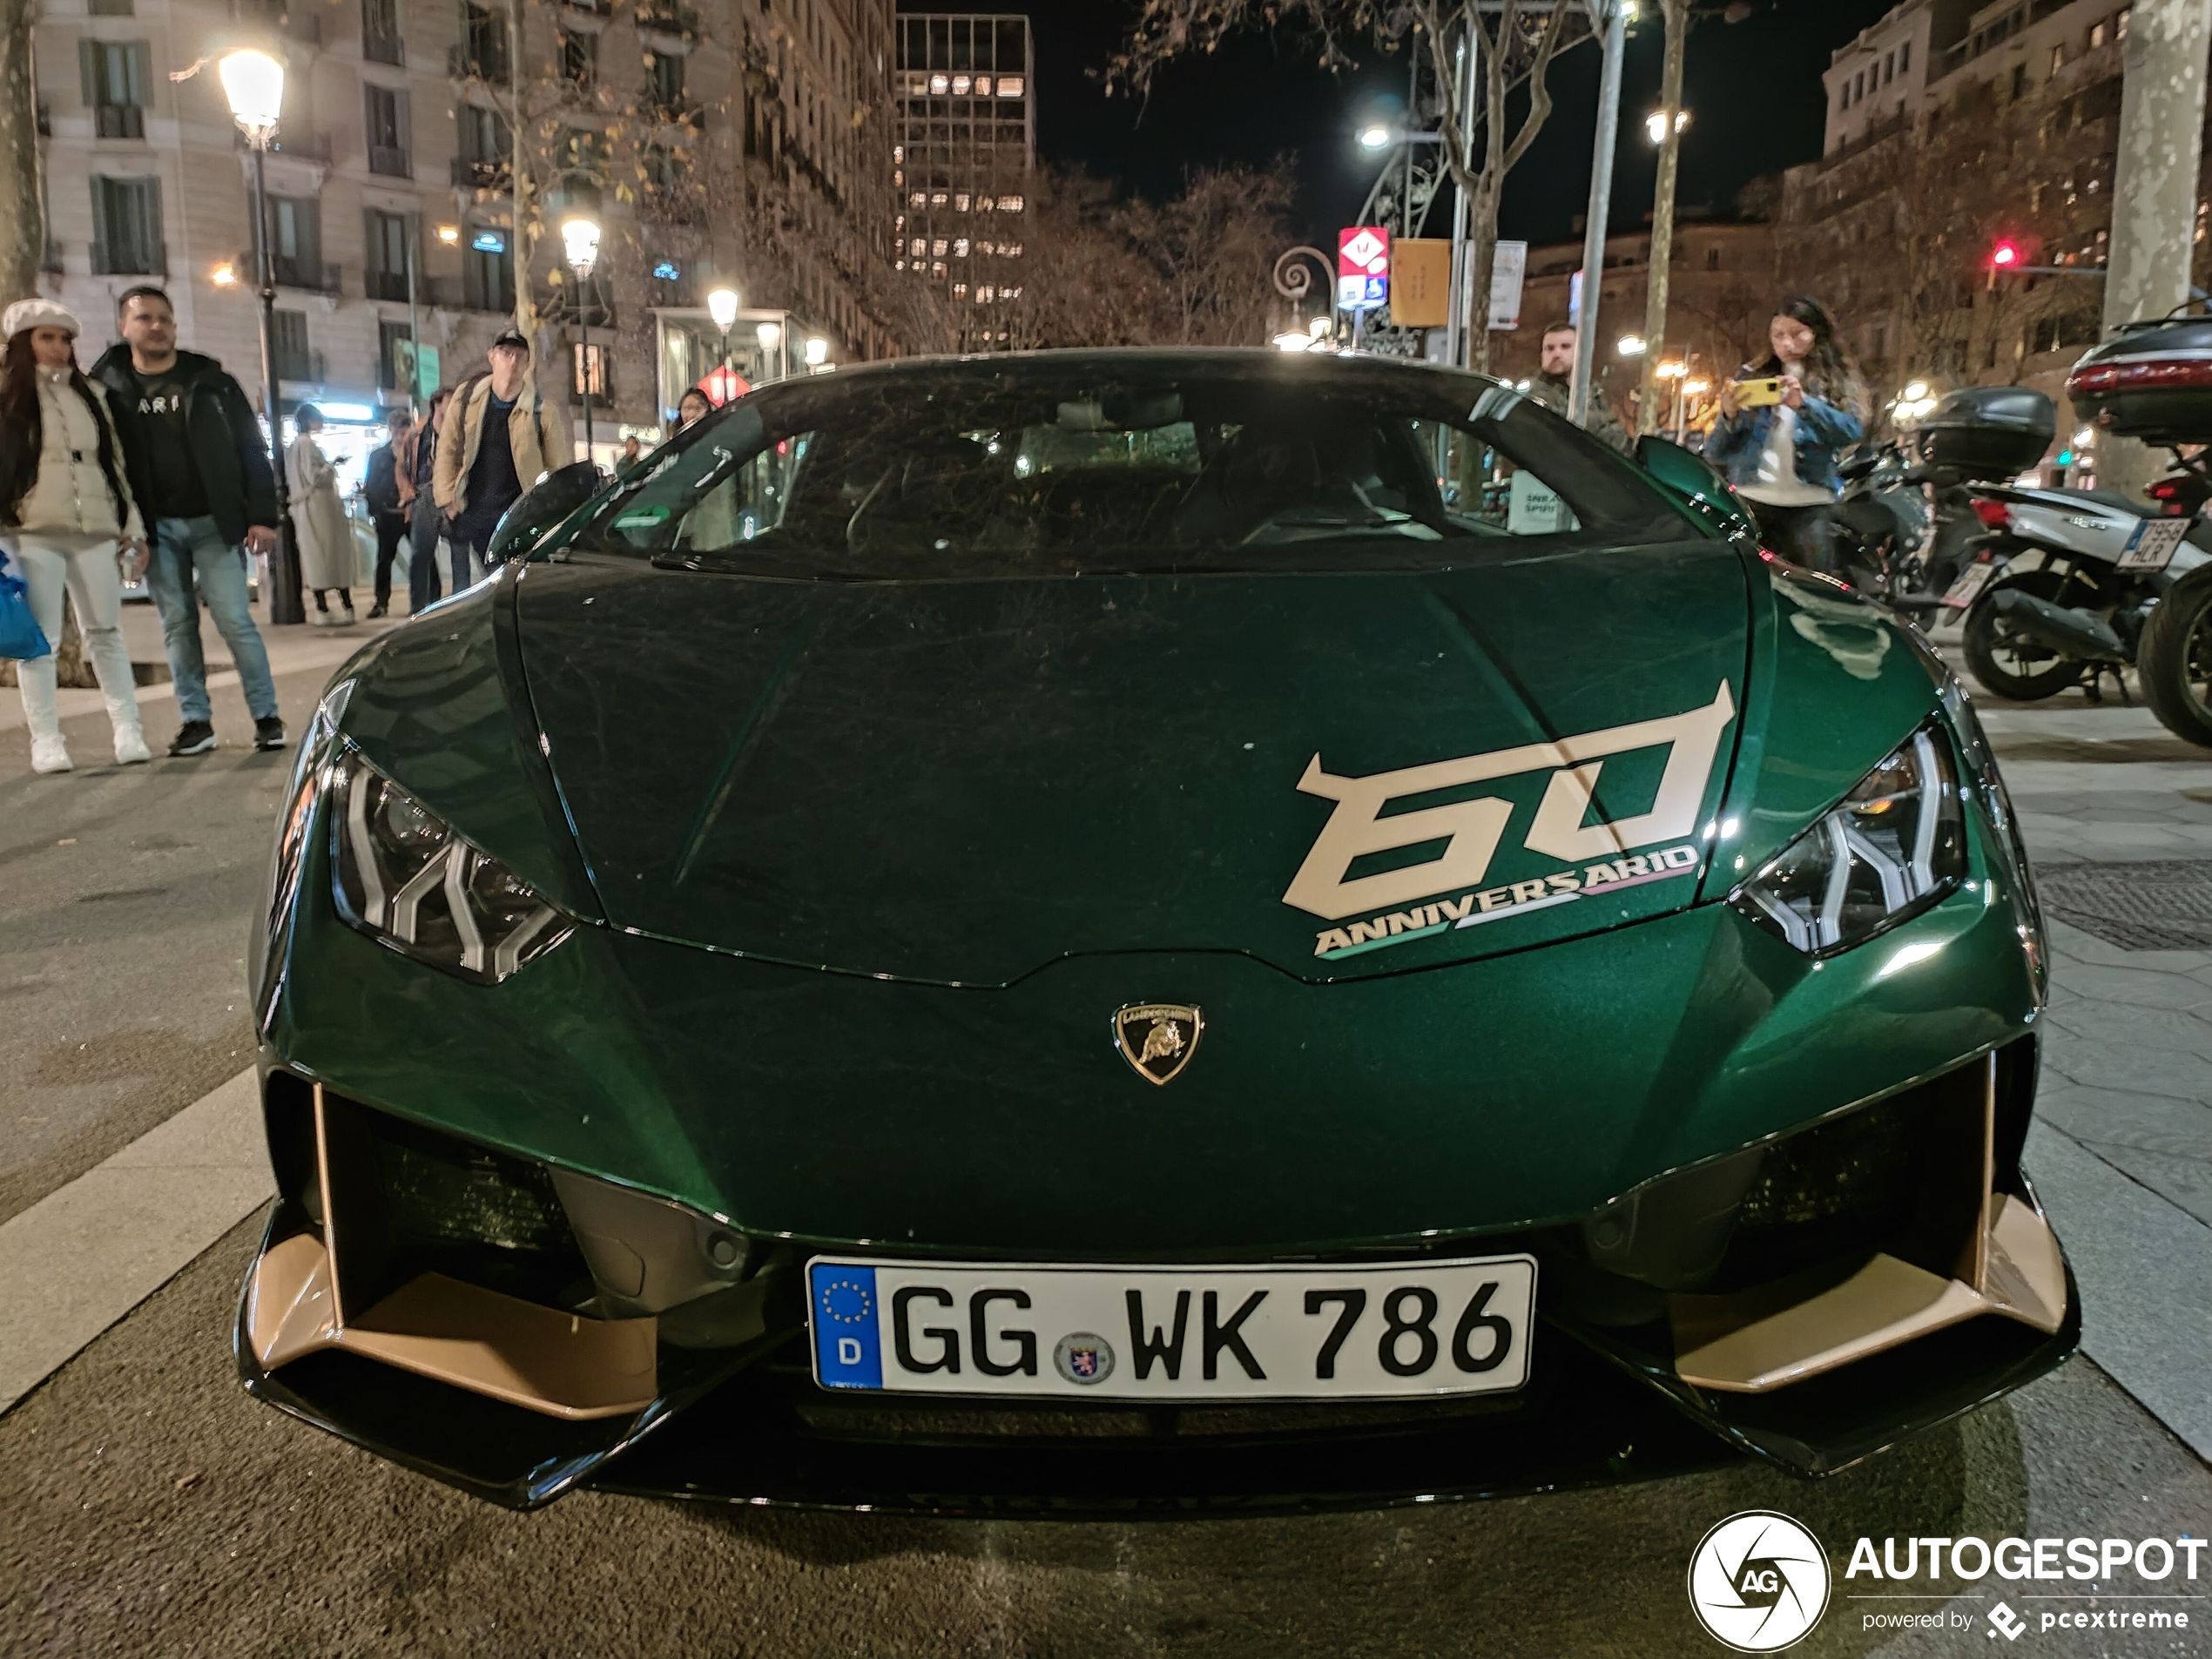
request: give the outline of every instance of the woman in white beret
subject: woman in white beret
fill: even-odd
[[[86,649],[105,699],[118,765],[148,761],[128,653],[118,631],[124,567],[134,579],[145,570],[148,554],[145,527],[129,488],[118,437],[105,393],[79,371],[73,354],[78,320],[51,299],[29,299],[9,306],[0,318],[6,343],[0,366],[0,534],[24,579],[33,613],[50,644],[62,638],[64,593],[73,601]],[[51,652],[17,665],[18,686],[30,734],[34,772],[59,773],[73,767],[57,717],[55,658]]]

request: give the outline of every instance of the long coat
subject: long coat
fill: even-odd
[[[287,480],[302,570],[302,586],[308,590],[351,588],[355,583],[357,558],[352,531],[338,492],[335,469],[310,435],[300,434],[287,454]]]

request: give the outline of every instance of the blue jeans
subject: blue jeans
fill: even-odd
[[[164,626],[165,646],[182,719],[187,723],[212,720],[199,630],[199,603],[204,602],[231,651],[250,713],[257,720],[277,717],[278,703],[266,650],[249,609],[246,556],[243,549],[226,543],[213,517],[156,519],[153,527],[153,551],[146,578]]]

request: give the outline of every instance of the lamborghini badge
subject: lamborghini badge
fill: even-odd
[[[1116,1049],[1137,1074],[1154,1084],[1167,1084],[1181,1073],[1195,1053],[1204,1025],[1200,1009],[1190,1005],[1143,1004],[1122,1007],[1112,1016]]]

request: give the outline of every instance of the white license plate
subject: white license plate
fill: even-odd
[[[1170,1400],[1331,1399],[1452,1395],[1517,1390],[1527,1381],[1536,1263],[1520,1255],[1467,1260],[1333,1267],[1106,1267],[814,1258],[808,1265],[808,1309],[816,1382],[826,1388],[956,1394]]]
[[[1947,607],[1963,609],[1970,607],[1996,574],[1997,565],[1988,563],[1975,563],[1961,572],[1944,595],[1943,603]]]
[[[2130,536],[2128,544],[2115,562],[2115,568],[2121,571],[2148,573],[2163,570],[2171,562],[2194,521],[2188,518],[2163,518],[2142,522]]]

